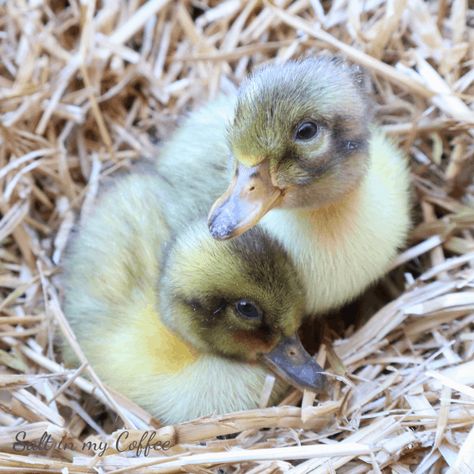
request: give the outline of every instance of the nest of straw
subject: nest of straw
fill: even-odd
[[[474,11],[465,0],[364,2],[304,0],[151,1],[7,1],[0,2],[0,425],[0,470],[7,472],[313,472],[396,472],[473,472],[474,460],[474,160],[474,69]],[[415,223],[406,249],[395,260],[391,273],[362,299],[364,322],[328,331],[318,354],[318,361],[336,376],[332,399],[317,400],[309,393],[291,392],[280,406],[197,420],[174,426],[162,426],[139,407],[103,386],[85,362],[74,372],[63,368],[54,342],[58,328],[73,341],[62,312],[59,276],[62,255],[74,224],[89,212],[104,177],[129,166],[141,156],[156,156],[157,148],[179,121],[179,117],[207,97],[233,89],[255,65],[321,52],[337,53],[363,66],[372,74],[379,121],[409,155],[413,181]],[[143,453],[143,432],[150,432],[165,448]],[[138,448],[119,453],[115,440],[125,431]],[[30,444],[13,445],[16,437]]]

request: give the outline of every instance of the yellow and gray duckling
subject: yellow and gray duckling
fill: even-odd
[[[236,239],[220,243],[210,236],[205,219],[190,221],[177,234],[173,233],[165,215],[177,204],[170,201],[171,191],[156,173],[146,175],[138,172],[118,180],[100,199],[94,211],[71,243],[65,265],[65,309],[66,315],[90,363],[105,383],[134,400],[166,423],[175,423],[197,417],[257,407],[267,372],[264,363],[281,375],[284,380],[302,388],[321,390],[324,384],[322,370],[302,347],[296,334],[304,314],[304,297],[296,270],[284,249],[263,230],[258,227]],[[282,396],[287,384],[278,381],[273,392],[272,402]],[[72,359],[65,348],[66,359]]]
[[[311,314],[320,313],[348,302],[384,273],[399,247],[403,245],[410,225],[409,174],[404,155],[371,122],[372,115],[366,78],[360,69],[335,58],[319,57],[264,67],[248,78],[241,87],[237,97],[228,99],[226,106],[227,130],[223,130],[219,122],[223,118],[212,116],[212,105],[208,117],[208,131],[204,135],[199,127],[200,115],[186,124],[186,129],[177,135],[178,141],[187,135],[189,156],[181,157],[183,162],[208,160],[211,153],[215,164],[222,164],[231,158],[233,179],[226,192],[215,202],[209,215],[209,229],[216,239],[227,239],[243,233],[258,222],[290,253],[301,275],[307,293],[307,311]],[[182,166],[175,154],[175,166]],[[222,176],[215,173],[215,179],[221,180]]]

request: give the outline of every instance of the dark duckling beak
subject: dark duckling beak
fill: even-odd
[[[214,204],[209,214],[208,223],[211,234],[215,239],[224,240],[240,235],[252,227],[271,209],[277,205],[282,195],[282,190],[275,186],[271,179],[268,160],[266,160],[256,166],[248,167],[239,163],[234,177],[228,189]]]
[[[326,378],[323,373],[323,369],[314,360],[303,347],[299,338],[296,334],[285,338],[269,353],[263,355],[263,361],[275,372],[290,384],[302,390],[306,389],[315,392],[326,392]]]

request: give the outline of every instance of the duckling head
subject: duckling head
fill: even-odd
[[[210,237],[207,227],[203,221],[197,228],[191,228],[168,246],[165,252],[159,297],[163,322],[178,334],[199,352],[210,353],[247,362],[262,362],[267,364],[290,384],[315,391],[323,391],[325,378],[322,374],[322,369],[304,349],[297,335],[304,313],[304,297],[301,283],[289,257],[280,245],[273,240],[261,229],[257,227],[236,239],[220,242]]]
[[[216,201],[209,214],[209,227],[214,239],[226,239],[241,234],[251,227],[272,208],[317,208],[336,201],[357,187],[368,168],[368,140],[371,115],[369,104],[369,82],[359,66],[350,66],[339,58],[325,56],[264,67],[248,78],[241,87],[233,121],[228,128],[228,144],[235,161],[234,177],[227,191]]]

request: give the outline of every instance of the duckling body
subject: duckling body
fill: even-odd
[[[157,173],[145,174],[138,172],[118,180],[101,198],[70,246],[65,264],[66,278],[65,313],[87,358],[104,382],[137,402],[166,423],[175,423],[196,417],[258,407],[267,371],[258,359],[259,352],[272,352],[278,338],[295,333],[302,316],[302,293],[294,282],[297,277],[288,257],[260,231],[244,241],[223,245],[210,237],[204,220],[189,223],[183,236],[172,235],[163,199],[170,190]],[[259,305],[265,315],[265,322],[237,318],[233,301],[242,296]],[[269,265],[268,271],[257,269],[258,283],[252,283],[252,276],[239,284],[239,274],[252,272],[253,258],[260,268]],[[272,396],[272,401],[280,398],[287,385],[277,381]],[[252,340],[253,334],[257,334],[263,324],[267,332],[259,339]],[[270,277],[264,284],[265,274],[278,273],[281,277]],[[65,359],[72,362],[73,356],[65,349]]]

